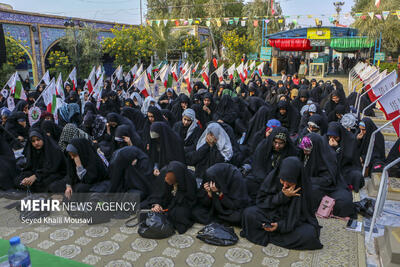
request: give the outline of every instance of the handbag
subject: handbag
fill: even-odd
[[[331,217],[333,213],[333,209],[335,204],[335,199],[332,198],[326,195],[322,198],[322,199],[320,204],[316,213],[316,216],[322,218],[329,218]]]
[[[198,232],[196,237],[206,243],[218,246],[228,246],[235,245],[238,241],[238,237],[235,233],[232,227],[227,227],[217,223],[212,223],[206,226]]]
[[[166,213],[156,212],[148,212],[145,220],[139,224],[138,233],[141,237],[152,239],[162,239],[167,238],[175,234],[175,230],[174,230],[173,226],[168,219]]]

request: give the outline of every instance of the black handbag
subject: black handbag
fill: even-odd
[[[141,237],[152,239],[162,239],[167,238],[175,234],[175,230],[174,230],[173,226],[168,219],[166,214],[162,213],[152,212],[148,212],[144,220],[139,224],[138,233]]]
[[[235,233],[232,227],[227,227],[217,223],[212,223],[208,225],[207,225],[202,229],[198,232],[196,237],[206,243],[218,246],[228,246],[235,245],[238,241],[238,237]]]

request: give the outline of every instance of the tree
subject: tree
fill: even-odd
[[[239,35],[236,30],[231,30],[233,31],[228,31],[223,34],[223,44],[226,49],[226,56],[229,61],[229,65],[230,64],[234,63],[239,64],[241,60],[243,54],[247,54],[250,53],[255,46],[255,42],[244,35],[240,36]]]
[[[48,61],[50,65],[49,72],[52,77],[57,77],[60,72],[62,73],[62,76],[64,80],[67,78],[72,68],[72,66],[68,57],[63,51],[51,51],[48,58]]]
[[[353,26],[358,29],[360,35],[368,36],[370,40],[375,40],[379,38],[382,32],[382,46],[383,50],[394,56],[400,52],[400,20],[395,16],[389,15],[386,20],[380,20],[375,17],[372,19],[367,15],[364,19],[360,17],[354,22]],[[397,9],[400,5],[400,0],[389,0],[381,1],[379,8],[374,5],[374,1],[362,0],[357,0],[355,4],[352,9],[353,13],[361,13],[366,14],[369,12],[374,12],[374,14],[380,14],[384,11],[392,11]]]
[[[188,60],[191,62],[199,62],[203,60],[204,56],[204,45],[200,44],[200,42],[195,36],[189,35],[186,35],[182,36],[179,49],[183,52],[187,52],[188,54]]]
[[[103,40],[103,51],[116,59],[114,61],[115,66],[122,65],[126,71],[138,61],[146,64],[146,65],[150,63],[150,59],[154,52],[155,40],[152,31],[149,26],[129,27],[124,26],[121,28],[113,28],[112,31],[115,37],[111,38],[107,38]]]
[[[98,38],[98,30],[91,26],[85,25],[84,27],[78,30],[72,27],[68,27],[66,30],[66,35],[61,39],[60,44],[63,49],[68,52],[67,54],[71,61],[72,65],[77,68],[77,72],[78,78],[87,78],[93,66],[99,65],[103,56],[101,44]]]
[[[6,63],[3,63],[0,69],[0,82],[1,86],[5,86],[4,85],[8,80],[11,75],[11,74],[15,72],[15,69],[18,65],[26,60],[26,54],[24,50],[18,45],[18,43],[24,47],[24,43],[11,37],[5,39],[6,55]]]

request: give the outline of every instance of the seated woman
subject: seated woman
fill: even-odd
[[[136,193],[140,195],[140,207],[145,208],[149,206],[147,200],[147,198],[151,195],[154,181],[153,180],[153,169],[149,158],[146,153],[134,146],[127,146],[115,151],[111,161],[109,169],[111,185],[109,191],[111,193],[123,192]]]
[[[360,159],[355,136],[350,132],[345,129],[339,122],[331,122],[328,126],[328,130],[325,136],[326,140],[328,141],[331,148],[336,152],[336,156],[338,161],[338,168],[345,181],[349,186],[352,189],[357,192],[363,187],[365,183],[364,178],[362,174],[361,169]]]
[[[82,138],[72,139],[66,150],[69,155],[67,162],[67,171],[66,182],[65,197],[69,199],[72,196],[73,192],[82,193],[87,193],[95,184],[107,179],[108,179],[107,168],[105,164],[97,153],[91,142],[89,140]]]
[[[198,204],[192,212],[196,222],[207,225],[212,222],[218,221],[235,225],[240,225],[243,211],[248,205],[250,202],[247,192],[246,184],[241,172],[233,165],[226,163],[217,163],[206,170],[206,174],[203,180],[202,185],[198,193]]]
[[[291,135],[297,134],[298,130],[299,120],[300,118],[299,113],[289,102],[284,100],[280,100],[277,104],[275,109],[271,114],[271,118],[274,118],[280,121],[283,127],[286,127]]]
[[[252,139],[250,140],[249,141],[249,148],[251,152],[254,152],[256,148],[263,140],[269,136],[273,129],[273,128],[280,127],[281,127],[281,123],[277,120],[275,119],[271,119],[267,121],[267,122],[261,129],[254,134]]]
[[[128,126],[129,125],[122,125],[118,126],[115,131],[115,138],[114,136],[115,143],[115,147],[113,148],[117,149],[121,148],[124,146],[135,146],[142,150],[144,149],[143,141],[142,140],[138,133]]]
[[[268,121],[270,110],[270,108],[266,106],[261,106],[250,120],[249,122],[249,126],[242,144],[247,146],[251,148],[254,147],[255,138],[257,134],[261,129],[265,129],[265,126]]]
[[[269,173],[275,168],[279,167],[280,163],[287,157],[297,155],[297,150],[290,138],[289,133],[287,129],[283,127],[277,127],[272,130],[269,136],[260,143],[257,147],[253,155],[251,165],[251,174],[248,175],[246,181],[249,195],[254,201],[259,188],[262,183]]]
[[[163,168],[159,176],[154,187],[154,192],[149,199],[149,203],[152,204],[152,212],[166,212],[169,220],[173,225],[179,234],[183,234],[192,226],[194,222],[192,218],[192,210],[196,204],[197,184],[193,172],[187,169],[186,165],[180,162],[172,161]]]
[[[29,126],[27,120],[26,114],[25,113],[21,111],[16,111],[18,112],[13,113],[9,116],[5,125],[5,129],[10,133],[12,134],[14,138],[11,138],[13,137],[9,135],[8,134],[6,138],[8,143],[12,144],[12,148],[16,148],[21,146],[21,144],[24,144],[28,139]]]
[[[197,143],[201,135],[201,130],[198,125],[197,122],[198,122],[195,115],[195,111],[192,109],[187,109],[183,112],[182,117],[182,121],[179,121],[175,123],[173,129],[184,141],[184,147],[185,153],[195,150],[196,146]]]
[[[24,150],[24,154],[27,161],[26,167],[22,171],[21,175],[16,179],[15,184],[16,188],[25,189],[29,188],[33,192],[47,192],[60,193],[64,191],[65,187],[65,182],[63,179],[66,173],[66,164],[64,154],[54,141],[40,131],[40,129],[32,128],[29,133],[29,140]]]
[[[145,147],[145,151],[148,153],[149,152],[149,148],[151,141],[150,132],[150,128],[153,123],[158,121],[162,122],[166,122],[165,121],[161,112],[157,107],[151,106],[148,109],[145,120],[142,133],[142,139],[144,143]]]
[[[364,164],[366,157],[372,133],[378,128],[373,121],[369,118],[363,118],[361,122],[359,122],[359,130],[356,135],[357,140],[357,144],[360,156],[360,161],[362,165]],[[383,134],[381,132],[377,132],[374,142],[373,149],[370,162],[367,169],[367,175],[373,172],[381,172],[383,168],[385,160],[385,143]]]
[[[6,190],[4,191],[10,190],[14,188],[14,181],[20,172],[17,168],[17,162],[13,151],[10,145],[7,141],[5,135],[7,134],[3,131],[0,131],[0,165],[2,170],[0,172],[0,190]]]
[[[190,152],[186,154],[186,160],[188,165],[195,166],[195,173],[197,178],[203,178],[207,169],[216,163],[228,162],[232,159],[233,155],[233,150],[232,145],[230,139],[228,135],[221,125],[213,122],[209,124],[199,139],[196,146],[196,150]]]
[[[48,136],[54,141],[55,141],[57,144],[59,140],[61,135],[62,129],[54,122],[50,120],[43,120],[40,124],[41,131]]]
[[[300,157],[303,162],[306,171],[310,179],[312,191],[311,198],[313,203],[313,207],[315,211],[317,210],[323,197],[327,195],[335,200],[335,205],[333,211],[333,215],[343,217],[354,216],[355,212],[353,204],[352,193],[348,190],[347,185],[338,171],[336,156],[322,136],[315,133],[309,133],[303,138],[299,147],[302,149],[302,153],[300,153]]]
[[[165,93],[161,95],[158,101],[159,106],[163,109],[168,109],[172,108],[170,106],[173,101],[178,97],[174,90],[171,88],[167,88]]]
[[[173,114],[176,121],[181,121],[182,119],[182,114],[185,109],[190,108],[191,104],[190,98],[185,94],[183,93],[181,93],[171,105],[171,111]]]
[[[312,209],[310,197],[312,193],[310,181],[304,170],[302,162],[296,157],[288,157],[282,161],[281,165],[270,173],[266,178],[262,184],[257,195],[256,205],[248,208],[244,210],[242,224],[243,229],[240,234],[251,242],[262,246],[266,246],[270,243],[287,249],[310,250],[320,249],[323,247],[319,239],[320,231],[320,227]]]
[[[154,175],[157,176],[160,174],[160,170],[170,162],[173,161],[185,162],[185,157],[183,145],[183,141],[169,126],[166,122],[154,122],[151,126],[150,131],[151,141],[149,151],[150,158],[154,166]]]
[[[76,125],[80,125],[82,120],[82,118],[80,112],[81,111],[80,106],[76,103],[64,104],[64,105],[59,108],[57,112],[58,112],[59,116],[58,117],[58,124],[60,127],[64,127],[67,123],[72,123]]]

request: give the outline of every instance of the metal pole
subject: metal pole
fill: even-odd
[[[382,174],[378,193],[375,205],[374,210],[373,216],[371,221],[370,230],[368,236],[368,242],[369,242],[372,236],[374,225],[375,227],[377,217],[380,216],[383,209],[384,203],[386,199],[388,183],[388,170],[395,165],[400,162],[400,158],[397,158],[397,159],[388,164],[383,170]]]
[[[143,25],[142,16],[142,0],[140,0],[140,19],[141,25]]]
[[[400,114],[393,119],[382,126],[380,127],[371,134],[371,136],[370,140],[366,157],[363,168],[362,172],[363,176],[365,172],[368,165],[369,165],[372,154],[372,152],[375,140],[375,135],[379,132],[384,128],[393,122],[399,119],[400,118]]]

